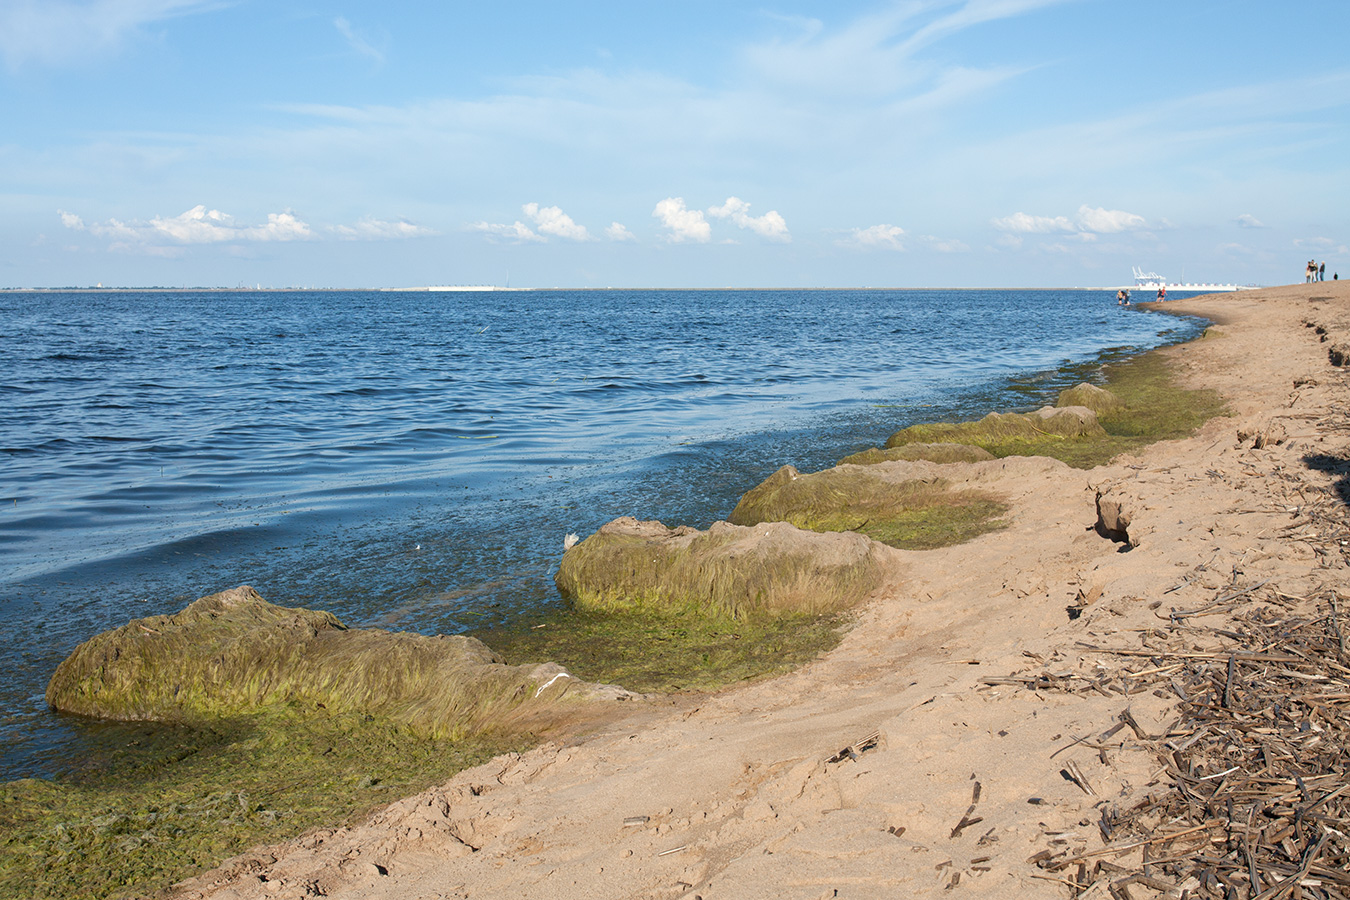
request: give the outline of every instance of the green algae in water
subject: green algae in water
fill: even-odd
[[[146,897],[259,843],[284,841],[316,826],[334,827],[352,821],[377,806],[417,792],[505,751],[525,749],[529,737],[475,739],[451,742],[416,737],[407,730],[355,715],[324,717],[308,712],[302,717],[277,714],[228,722],[213,730],[124,725],[108,726],[101,739],[102,749],[78,772],[59,782],[28,779],[0,785],[0,897],[64,899]]]
[[[1188,436],[1213,417],[1226,414],[1226,407],[1217,392],[1207,389],[1193,389],[1181,387],[1165,354],[1155,351],[1102,367],[1106,388],[1123,402],[1121,407],[1102,411],[1098,417],[1099,431],[1076,434],[1051,434],[1011,428],[1011,417],[991,417],[975,422],[922,424],[910,427],[890,436],[888,448],[926,441],[954,441],[973,444],[999,457],[1036,455],[1055,458],[1077,468],[1085,469],[1104,464],[1122,453],[1135,452],[1154,442]]]

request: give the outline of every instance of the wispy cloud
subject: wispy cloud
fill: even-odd
[[[333,24],[347,42],[353,51],[372,60],[378,65],[382,65],[385,61],[385,51],[373,45],[353,27],[349,20],[341,15],[335,19]]]
[[[1018,74],[1023,69],[991,68],[982,73],[968,68],[945,66],[919,58],[918,51],[950,35],[997,20],[1011,18],[1072,0],[970,0],[955,4],[949,0],[917,0],[913,2],[893,3],[872,14],[858,17],[833,30],[820,20],[806,17],[781,17],[786,34],[745,49],[744,61],[757,75],[768,82],[813,96],[845,93],[855,100],[861,97],[886,98],[909,94],[909,100],[934,90],[954,96],[962,92],[951,90],[957,84],[987,86]]]
[[[839,241],[840,244],[857,246],[872,249],[882,249],[900,251],[905,250],[905,245],[902,239],[905,234],[905,230],[899,226],[891,224],[879,224],[863,228],[854,228],[849,237]]]
[[[1263,223],[1254,216],[1250,214],[1242,214],[1237,217],[1235,221],[1238,226],[1244,228],[1250,228],[1257,229],[1265,227]]]
[[[791,242],[791,237],[785,219],[774,209],[757,218],[749,215],[750,204],[732,195],[723,204],[709,208],[708,212],[715,217],[729,219],[740,228],[747,229],[772,240],[783,242]]]
[[[700,210],[687,209],[683,198],[671,197],[658,202],[652,213],[668,231],[667,239],[672,242],[686,242],[707,243],[711,238],[711,227]]]
[[[609,240],[617,242],[636,241],[636,236],[624,225],[616,221],[607,226],[604,232],[606,236]]]
[[[352,240],[393,240],[434,236],[440,233],[432,229],[417,225],[406,220],[383,220],[368,218],[360,221],[353,225],[343,225],[329,226],[326,230],[342,238]]]
[[[546,238],[538,234],[523,222],[517,221],[509,225],[479,221],[468,226],[470,230],[482,233],[493,241],[503,241],[515,243],[545,242]]]
[[[53,66],[82,61],[93,55],[106,53],[116,49],[127,39],[152,24],[176,17],[218,9],[228,5],[220,0],[4,0],[0,5],[0,54],[11,71],[31,63]]]

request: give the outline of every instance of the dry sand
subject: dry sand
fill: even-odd
[[[1260,583],[1298,597],[1345,583],[1346,554],[1309,542],[1301,519],[1308,504],[1336,496],[1335,475],[1307,463],[1306,457],[1347,458],[1350,438],[1345,371],[1328,363],[1328,348],[1350,337],[1350,285],[1328,282],[1166,303],[1167,311],[1199,314],[1218,323],[1203,340],[1169,350],[1187,384],[1220,390],[1232,411],[1189,439],[1159,444],[1088,472],[1043,459],[1000,460],[997,484],[1013,501],[1010,528],[957,547],[902,554],[895,586],[868,604],[839,648],[793,674],[713,695],[637,704],[598,731],[465,771],[445,784],[387,807],[357,827],[318,831],[278,847],[260,848],[178,887],[178,898],[695,898],[1067,897],[1066,887],[1027,862],[1054,839],[1073,849],[1102,847],[1094,805],[1147,791],[1158,769],[1150,746],[1121,731],[1108,754],[1074,741],[1106,732],[1128,706],[1145,731],[1161,733],[1174,718],[1172,697],[1150,692],[1036,690],[1010,680],[1044,674],[1091,679],[1120,660],[1080,646],[1138,647],[1145,631],[1174,628],[1168,611],[1203,607],[1226,593]],[[1129,553],[1094,530],[1097,492],[1119,499],[1131,517]],[[1071,762],[1097,793],[1090,795],[1062,774]],[[1327,326],[1326,342],[1305,320]]]

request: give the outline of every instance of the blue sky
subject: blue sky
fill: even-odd
[[[0,285],[245,285],[358,287],[485,283],[540,287],[1072,286],[1124,284],[1134,264],[1175,279],[1271,284],[1299,281],[1310,257],[1350,277],[1350,61],[1341,50],[1350,31],[1350,2],[1235,0],[977,0],[685,2],[344,3],[242,0],[0,0]]]

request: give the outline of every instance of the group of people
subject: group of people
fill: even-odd
[[[1122,288],[1117,291],[1117,304],[1123,306],[1131,306],[1131,294],[1128,289]],[[1164,285],[1159,285],[1157,290],[1156,301],[1166,301],[1166,289]]]
[[[1325,262],[1318,263],[1314,260],[1309,260],[1305,268],[1305,283],[1321,282],[1325,280]]]

